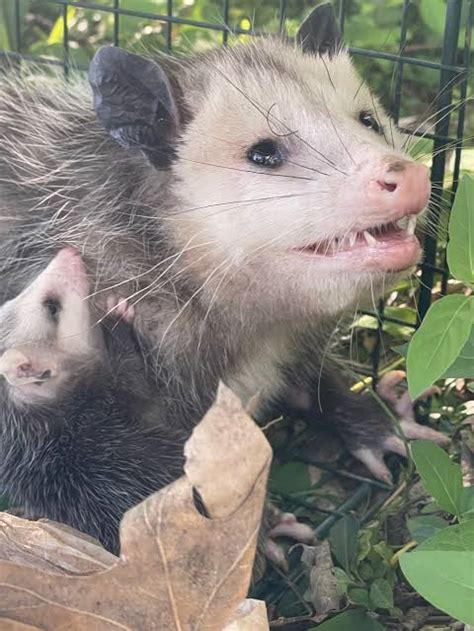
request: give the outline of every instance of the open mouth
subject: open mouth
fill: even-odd
[[[369,228],[362,231],[352,231],[341,237],[336,237],[311,244],[307,246],[292,248],[295,250],[305,254],[321,256],[336,256],[341,253],[354,251],[360,249],[381,247],[394,245],[398,242],[409,239],[415,239],[414,235],[416,224],[416,216],[407,216],[396,221]]]
[[[420,252],[420,244],[414,235],[417,219],[415,215],[401,217],[397,220],[362,230],[348,232],[341,236],[323,240],[304,246],[291,248],[293,252],[315,258],[344,259],[355,258],[363,260],[367,267],[377,267],[379,264],[381,269],[401,270],[416,263]]]

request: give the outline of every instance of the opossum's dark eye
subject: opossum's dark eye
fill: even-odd
[[[254,145],[248,150],[247,155],[248,160],[259,166],[275,167],[281,164],[283,160],[283,156],[280,150],[274,141],[270,140],[264,140]]]
[[[365,126],[373,130],[377,133],[381,134],[382,130],[379,124],[374,116],[371,112],[366,111],[362,111],[359,115],[359,121]]]
[[[59,313],[61,309],[61,305],[58,299],[52,298],[47,298],[43,301],[43,305],[47,310],[54,322],[56,322],[58,318]]]

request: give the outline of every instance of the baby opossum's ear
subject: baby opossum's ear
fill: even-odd
[[[102,47],[95,55],[90,65],[89,78],[94,97],[93,104],[99,121],[117,142],[126,148],[142,149],[151,162],[160,167],[169,161],[171,142],[177,132],[179,116],[170,82],[164,71],[154,62],[115,47]]]
[[[302,23],[297,33],[296,39],[301,46],[304,52],[319,54],[329,53],[330,55],[335,53],[341,48],[342,39],[338,21],[335,14],[332,4],[328,2],[320,5],[315,8]]]

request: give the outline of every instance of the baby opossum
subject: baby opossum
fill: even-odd
[[[372,403],[357,399],[327,360],[326,347],[336,321],[412,269],[422,254],[414,231],[417,218],[426,205],[430,190],[428,169],[404,153],[404,141],[379,103],[357,74],[342,44],[331,4],[317,7],[301,26],[295,42],[268,37],[180,60],[160,55],[147,59],[112,47],[97,51],[89,75],[93,96],[82,77],[65,81],[38,76],[5,79],[0,92],[0,251],[4,298],[9,296],[8,278],[16,282],[42,266],[61,246],[77,246],[96,281],[95,294],[118,286],[136,308],[135,327],[150,346],[165,423],[194,425],[212,402],[219,378],[227,381],[246,398],[258,391],[272,402],[290,401],[313,416],[328,415],[351,449],[378,477],[389,479],[382,453],[402,449],[391,427]],[[418,428],[410,437],[424,435]]]
[[[110,331],[105,325],[93,326],[97,319],[86,300],[89,285],[80,256],[71,247],[62,250],[39,276],[17,296],[0,307],[0,372],[4,377],[0,384],[0,492],[7,494],[12,504],[23,509],[27,517],[45,517],[65,523],[98,539],[108,550],[118,553],[118,526],[124,511],[182,474],[184,438],[154,422],[154,416],[159,415],[159,406],[146,382],[142,356],[134,341],[130,324],[123,320],[110,323]],[[121,302],[120,313],[127,316]]]

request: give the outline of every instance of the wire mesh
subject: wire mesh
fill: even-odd
[[[407,66],[429,69],[439,74],[436,108],[438,112],[434,133],[415,131],[415,136],[422,136],[434,141],[431,177],[435,190],[441,190],[445,184],[447,150],[455,150],[451,202],[458,183],[466,112],[466,99],[470,59],[471,33],[474,14],[472,0],[447,0],[443,42],[439,61],[417,58],[406,54],[407,35],[410,23],[410,0],[402,0],[400,16],[399,44],[397,53],[350,47],[349,51],[356,57],[383,60],[393,64],[392,94],[390,102],[391,113],[396,123],[400,121],[404,75]],[[121,5],[121,0],[108,0],[108,3],[83,0],[45,0],[45,4],[59,6],[63,15],[62,60],[36,55],[27,54],[23,51],[21,0],[3,0],[14,5],[14,35],[13,50],[1,50],[0,55],[15,59],[62,66],[66,77],[71,70],[68,12],[69,7],[90,9],[113,17],[112,44],[121,46],[121,23],[123,19],[131,17],[155,21],[164,25],[165,38],[164,51],[173,54],[173,29],[183,25],[220,33],[222,45],[228,45],[230,35],[260,36],[260,31],[230,24],[231,0],[222,0],[222,20],[215,22],[188,19],[175,14],[173,0],[165,0],[166,12],[158,13],[133,9]],[[418,322],[413,324],[385,314],[384,302],[380,301],[377,314],[378,333],[372,356],[372,376],[374,384],[379,376],[383,327],[387,322],[415,328],[429,308],[435,279],[440,278],[442,294],[446,292],[448,273],[446,266],[437,265],[437,239],[434,234],[426,235],[418,298]],[[373,492],[378,491],[377,502],[381,502],[389,488],[375,480],[361,479],[358,487],[349,498],[328,514],[316,528],[316,535],[324,536],[337,519],[363,502],[373,502]],[[285,32],[288,10],[288,0],[275,0],[276,30],[281,33]],[[459,102],[455,135],[450,135],[450,123],[454,85],[459,89]],[[348,18],[348,0],[338,0],[337,9],[342,33]],[[458,51],[463,5],[466,12],[464,39],[464,49],[461,56]],[[340,467],[326,467],[328,476],[343,476],[349,473]],[[440,218],[436,202],[431,213],[433,225],[438,226]]]

